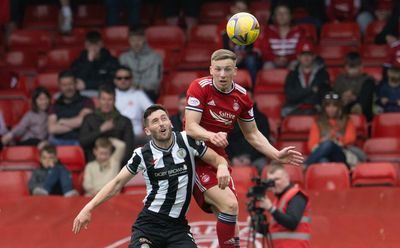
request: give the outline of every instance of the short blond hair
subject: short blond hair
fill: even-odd
[[[230,59],[236,62],[237,57],[235,53],[229,50],[225,49],[217,49],[211,56],[211,61],[216,61],[221,60]]]

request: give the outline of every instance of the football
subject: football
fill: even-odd
[[[258,36],[260,31],[260,27],[257,19],[252,15],[243,11],[232,16],[229,20],[226,27],[227,35],[235,44],[240,45],[248,45],[252,43],[256,40]]]

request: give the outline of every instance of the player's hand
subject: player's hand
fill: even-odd
[[[301,153],[297,151],[296,151],[294,146],[288,146],[290,147],[286,147],[279,151],[278,154],[277,158],[279,162],[283,163],[290,164],[298,166],[301,166],[304,160],[304,159]]]
[[[210,142],[216,146],[225,148],[229,144],[227,138],[227,133],[225,132],[219,132],[217,133],[216,133],[210,138]]]
[[[91,213],[89,212],[84,209],[78,214],[73,223],[73,227],[72,231],[76,234],[79,233],[80,230],[83,226],[86,230],[88,227],[88,225],[91,220]]]
[[[228,169],[228,165],[224,164],[220,164],[222,165],[219,165],[217,171],[217,175],[218,185],[220,189],[224,189],[229,185],[231,177]]]

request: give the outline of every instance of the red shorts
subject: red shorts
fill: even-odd
[[[217,175],[216,174],[217,172],[215,168],[198,159],[196,162],[196,176],[195,183],[193,191],[193,196],[197,203],[200,208],[204,211],[208,213],[212,213],[211,206],[210,204],[206,203],[204,196],[204,192],[212,187],[218,185]],[[237,199],[237,197],[234,185],[232,177],[229,184],[229,187],[235,195]],[[230,174],[232,170],[231,167],[229,167]]]

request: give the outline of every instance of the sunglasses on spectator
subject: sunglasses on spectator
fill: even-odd
[[[129,80],[133,77],[130,76],[126,76],[128,77],[115,77],[116,80]]]
[[[338,100],[339,99],[339,95],[338,94],[334,94],[330,93],[330,94],[325,95],[324,99],[329,100]]]

